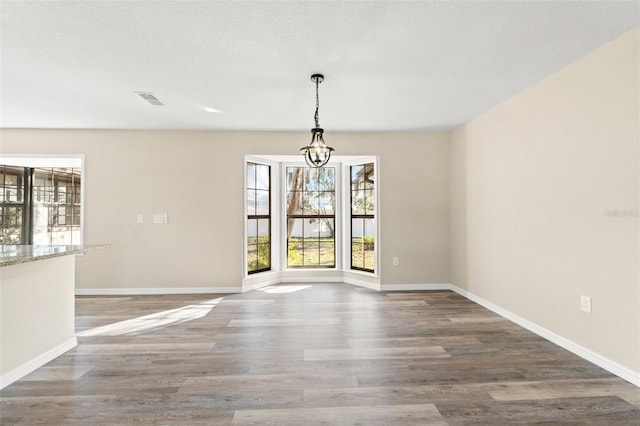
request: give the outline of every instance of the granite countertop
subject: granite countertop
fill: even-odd
[[[89,251],[97,249],[109,248],[111,245],[105,244],[103,245],[0,245],[0,267],[14,265],[50,258],[71,255],[83,254]]]

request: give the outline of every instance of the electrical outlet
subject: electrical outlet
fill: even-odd
[[[581,310],[587,313],[591,313],[592,311],[592,304],[591,297],[585,296],[581,296],[580,299],[580,304]]]
[[[397,257],[393,257],[392,261],[393,265],[394,266],[398,266],[399,264],[399,258]]]

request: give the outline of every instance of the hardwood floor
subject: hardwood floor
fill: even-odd
[[[79,346],[0,392],[0,424],[158,424],[309,425],[332,424],[393,425],[398,424],[451,425],[560,424],[640,425],[640,389],[452,292],[407,292],[379,293],[342,284],[316,284],[312,285],[282,285],[239,295],[180,295],[120,297],[77,297],[75,306]]]

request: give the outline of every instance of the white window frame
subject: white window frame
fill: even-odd
[[[86,194],[85,194],[87,183],[86,179],[85,154],[65,154],[61,155],[51,154],[0,154],[0,164],[4,165],[20,167],[45,168],[80,168],[81,178],[81,184],[80,191],[81,195],[80,216],[80,240],[78,245],[83,245],[85,240],[84,236],[85,232],[85,214]],[[83,253],[78,256],[83,256]]]
[[[243,249],[243,276],[247,278],[280,270],[281,254],[277,247],[280,247],[280,224],[279,217],[282,213],[279,211],[280,201],[280,179],[274,177],[274,172],[279,170],[279,163],[259,156],[245,156],[243,167],[243,189],[244,193],[243,198],[243,232],[244,236]],[[270,242],[271,270],[249,274],[248,267],[248,234],[247,223],[248,211],[246,191],[247,187],[247,167],[248,163],[254,163],[271,166],[270,181],[271,215],[271,231]]]
[[[378,157],[373,155],[359,156],[334,156],[328,166],[335,167],[336,186],[335,226],[336,256],[334,268],[287,268],[287,247],[286,232],[287,228],[286,201],[286,167],[308,167],[304,161],[298,161],[298,156],[284,156],[262,155],[245,155],[243,170],[243,223],[244,240],[243,245],[243,275],[246,279],[275,272],[295,272],[312,274],[324,271],[333,272],[337,271],[377,278],[379,277],[380,235],[380,173]],[[246,195],[246,171],[248,162],[256,163],[271,166],[271,270],[248,275],[247,254],[247,219],[248,215]],[[376,181],[375,186],[375,225],[374,272],[351,269],[351,243],[350,166],[370,163],[374,164]]]
[[[288,251],[286,234],[287,226],[286,185],[286,167],[309,167],[304,161],[300,161],[294,162],[288,161],[281,163],[280,172],[281,192],[280,190],[281,201],[279,209],[281,231],[280,235],[281,243],[280,249],[282,254],[281,259],[281,270],[286,271],[316,271],[320,270],[327,271],[331,271],[342,270],[342,218],[342,214],[338,214],[341,210],[342,206],[340,190],[341,190],[341,177],[342,167],[335,163],[326,165],[335,169],[335,188],[336,194],[334,233],[335,255],[335,267],[331,268],[287,268],[287,261]]]
[[[342,260],[345,267],[342,269],[351,273],[360,274],[377,277],[379,276],[379,248],[380,242],[379,198],[380,185],[378,161],[377,156],[364,156],[360,157],[345,159],[342,163],[343,174],[344,177],[341,196],[345,208],[343,212],[344,220],[344,225],[343,234],[348,238],[343,242],[344,250],[344,255]],[[351,268],[351,188],[351,182],[350,167],[373,162],[374,166],[375,183],[374,187],[375,201],[374,215],[375,227],[374,264],[374,272],[363,271]]]

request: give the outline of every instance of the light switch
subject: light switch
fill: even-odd
[[[143,215],[144,214],[140,213],[138,214],[137,215],[137,223],[141,224],[142,222],[143,224],[144,219]]]
[[[590,313],[592,312],[592,302],[591,297],[585,296],[580,296],[580,304],[581,310],[585,312]]]

